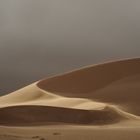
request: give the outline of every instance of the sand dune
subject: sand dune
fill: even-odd
[[[21,126],[21,125],[25,126],[32,125],[43,125],[58,123],[62,123],[81,124],[87,124],[91,125],[94,124],[99,125],[106,124],[115,123],[124,119],[127,119],[127,115],[126,117],[120,114],[115,110],[109,107],[101,110],[88,110],[72,109],[56,107],[42,106],[15,106],[11,107],[8,107],[0,109],[0,124],[5,125],[10,125],[14,126],[16,125]]]
[[[39,87],[50,92],[64,96],[71,97],[79,97],[93,99],[91,100],[102,102],[120,105],[126,110],[131,112],[137,115],[140,115],[140,108],[136,106],[140,106],[140,59],[128,59],[130,60],[121,61],[106,63],[89,67],[69,73],[40,81],[38,84]]]
[[[122,128],[122,125],[124,125],[129,129],[133,127],[135,131],[140,130],[140,75],[140,59],[139,58],[135,59],[123,60],[114,62],[110,62],[87,67],[64,74],[49,78],[38,81],[30,85],[19,90],[4,96],[0,97],[0,125],[2,126],[1,130],[6,128],[3,126],[14,128],[14,126],[18,126],[20,128],[24,126],[24,130],[32,126],[32,127],[40,129],[41,126],[46,128],[47,131],[49,126],[56,127],[56,125],[62,126],[64,125],[63,129],[69,126],[75,126],[80,125],[79,130],[85,126],[89,126],[95,129],[99,127],[105,126],[109,127],[111,132],[114,127]],[[134,138],[139,139],[140,137],[140,132],[138,137],[136,138],[134,134]],[[16,139],[23,139],[21,136]],[[116,139],[116,134],[114,134],[114,139]]]

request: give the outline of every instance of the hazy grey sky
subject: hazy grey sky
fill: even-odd
[[[0,72],[0,94],[7,93],[45,77],[55,74],[64,72],[76,68],[87,65],[114,59],[132,57],[140,57],[140,0],[0,0],[0,65],[1,63]]]

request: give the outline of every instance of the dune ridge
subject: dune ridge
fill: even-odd
[[[126,121],[129,122],[134,120],[140,123],[140,102],[139,104],[140,96],[140,58],[134,59],[124,60],[107,63],[97,65],[88,67],[70,72],[65,74],[41,80],[19,90],[4,96],[0,97],[0,125],[13,126],[32,126],[39,125],[70,124],[105,125],[110,124],[112,125]]]
[[[113,104],[117,105],[122,106],[125,111],[130,112],[134,114],[139,116],[140,114],[140,108],[138,107],[140,104],[139,102],[140,98],[140,58],[136,58],[134,59],[130,59],[117,61],[113,62],[105,63],[98,65],[87,67],[83,69],[81,69],[64,74],[49,78],[50,79],[45,79],[37,83],[38,87],[40,87],[40,88],[56,94],[59,95],[67,97],[85,98],[105,103]]]

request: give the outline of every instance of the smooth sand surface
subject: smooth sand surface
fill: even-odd
[[[127,139],[130,140],[140,140],[140,61],[139,57],[134,59],[122,60],[114,62],[110,62],[87,67],[64,74],[41,80],[17,91],[4,96],[0,97],[0,140],[73,140],[119,140]]]

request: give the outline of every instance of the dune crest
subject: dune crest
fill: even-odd
[[[74,71],[61,75],[56,76],[48,79],[43,80],[37,83],[37,86],[42,89],[62,96],[73,98],[73,97],[91,99],[91,100],[106,103],[113,104],[119,106],[121,106],[125,111],[130,112],[136,115],[140,116],[140,107],[139,109],[140,104],[139,99],[140,101],[140,58],[135,58],[137,59],[131,59],[112,62],[100,64],[98,65],[88,67]]]

